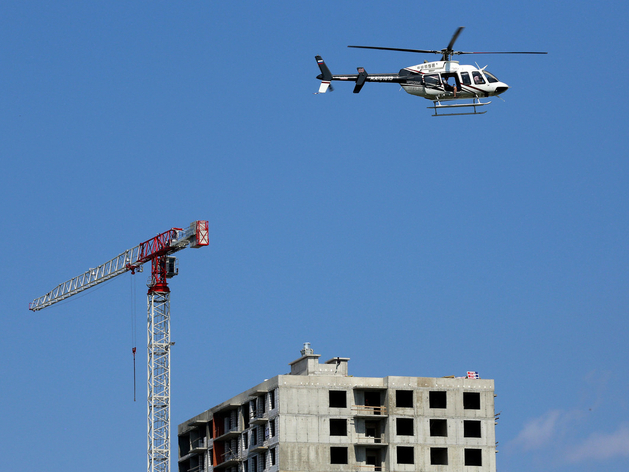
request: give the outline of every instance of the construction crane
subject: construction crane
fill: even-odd
[[[148,347],[147,375],[148,399],[147,438],[148,442],[147,465],[148,472],[170,472],[170,348],[173,344],[170,340],[170,290],[166,280],[178,274],[177,261],[173,254],[187,247],[198,248],[209,245],[208,221],[197,220],[191,223],[187,229],[173,228],[150,239],[120,254],[106,263],[91,269],[59,285],[46,294],[32,301],[29,305],[29,310],[38,311],[128,271],[132,273],[141,272],[143,263],[151,262],[151,273],[148,285]]]

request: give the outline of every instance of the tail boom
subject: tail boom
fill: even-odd
[[[405,82],[406,78],[398,74],[368,74],[363,67],[357,68],[358,74],[333,75],[321,57],[322,56],[315,56],[321,73],[316,78],[322,82],[317,93],[324,93],[329,89],[333,92],[332,81],[341,81],[356,82],[353,93],[359,93],[366,82],[401,83]]]

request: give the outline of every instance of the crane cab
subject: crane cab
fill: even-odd
[[[172,278],[178,275],[178,260],[176,257],[172,256],[167,256],[164,261],[165,265],[165,274],[166,278]]]

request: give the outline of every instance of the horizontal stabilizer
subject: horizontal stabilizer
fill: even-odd
[[[354,88],[353,93],[359,93],[363,86],[365,82],[368,75],[363,67],[358,67],[357,70],[359,73],[356,80],[356,84]]]

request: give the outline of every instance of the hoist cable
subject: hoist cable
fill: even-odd
[[[132,272],[131,277],[131,328],[133,364],[133,379],[134,399],[134,403],[136,400],[136,360],[135,358],[137,342],[136,317],[136,292],[135,279]]]

